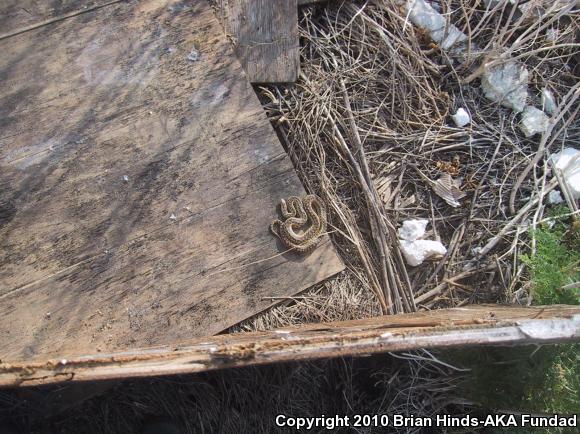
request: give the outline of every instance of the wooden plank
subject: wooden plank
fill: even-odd
[[[300,63],[297,6],[297,0],[280,0],[274,2],[270,0],[216,0],[217,12],[219,18],[235,46],[236,53],[241,61],[249,80],[254,83],[271,83],[294,82],[298,76]]]
[[[311,255],[279,254],[284,249],[267,230],[280,198],[305,192],[207,2],[147,0],[122,2],[53,23],[0,41],[0,238],[0,360],[36,360],[175,343],[194,337],[214,334],[272,305],[264,296],[286,296],[298,292],[344,268],[327,238]]]
[[[580,341],[580,306],[515,307],[492,305],[474,305],[469,307],[374,318],[362,320],[306,325],[267,332],[224,335],[195,340],[180,346],[168,346],[104,355],[89,355],[66,360],[53,360],[37,363],[0,364],[0,386],[24,386],[69,381],[87,381],[201,372],[211,370],[283,362],[346,356],[356,356],[395,351],[405,351],[423,348],[444,348],[471,345],[504,345]]]
[[[106,5],[118,2],[123,0],[54,0],[50,1],[40,0],[2,0],[0,3],[0,39],[16,34],[53,22],[78,14],[87,12]]]

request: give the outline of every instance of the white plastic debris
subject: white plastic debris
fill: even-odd
[[[406,261],[411,266],[417,266],[423,263],[425,260],[435,256],[444,255],[447,250],[439,241],[426,240],[418,239],[424,236],[428,220],[422,219],[408,220],[403,222],[402,226],[398,231],[401,250]]]
[[[176,220],[178,218],[175,216],[176,215],[172,213],[169,218],[172,220]]]
[[[459,108],[453,116],[452,114],[452,118],[455,123],[458,127],[462,127],[470,123],[471,119],[468,113],[465,109],[461,108]]]
[[[504,106],[510,108],[519,113],[525,109],[528,93],[527,89],[528,83],[528,71],[522,64],[515,62],[510,62],[485,69],[481,79],[481,86],[486,97],[493,101],[499,102]]]
[[[567,188],[574,199],[580,198],[580,150],[573,148],[565,148],[560,152],[552,154],[549,159],[550,163],[557,169],[561,171],[563,179],[566,184]]]
[[[410,241],[414,241],[420,238],[425,234],[425,230],[429,220],[421,219],[417,220],[407,220],[403,222],[402,227],[398,231],[399,237],[403,240]]]
[[[441,49],[446,51],[452,48],[461,50],[468,37],[455,26],[451,24],[447,26],[446,18],[435,10],[433,7],[424,0],[408,0],[407,4],[408,16],[412,23],[419,27],[426,29],[429,33],[431,38],[439,45]]]
[[[129,179],[128,175],[124,175],[123,177],[123,181],[126,182],[130,181],[129,180]]]
[[[553,190],[549,192],[548,197],[548,203],[553,205],[563,203],[564,201],[560,192],[561,191],[555,190]]]
[[[545,132],[548,128],[549,124],[549,117],[542,111],[532,106],[527,106],[524,110],[523,114],[521,119],[520,128],[526,137],[531,137],[536,134]]]
[[[557,105],[555,99],[555,98],[552,92],[546,88],[542,89],[541,97],[541,101],[543,109],[546,113],[551,115],[552,114],[556,111]]]
[[[580,150],[573,148],[568,147],[559,152],[551,154],[549,159],[551,164],[555,166],[558,170],[564,171],[568,170],[570,165],[578,164],[577,160],[580,155]]]
[[[445,247],[439,241],[425,240],[416,240],[414,241],[400,240],[401,251],[407,263],[412,266],[417,266],[423,263],[427,259],[437,256],[445,255],[447,251]]]

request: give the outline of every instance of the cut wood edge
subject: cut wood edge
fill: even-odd
[[[236,54],[243,67],[249,81],[254,84],[294,83],[297,79],[300,69],[300,53],[297,0],[287,0],[276,2],[272,2],[268,0],[215,0],[216,14],[224,29],[234,46]]]
[[[196,340],[182,345],[140,349],[120,353],[88,355],[67,360],[55,359],[44,362],[0,363],[0,387],[30,386],[75,381],[90,381],[194,373],[228,368],[349,356],[358,356],[397,351],[405,351],[423,348],[444,348],[477,345],[502,345],[560,343],[580,340],[580,306],[515,307],[492,305],[477,305],[469,307],[449,309],[342,322],[310,324],[271,331],[220,335]]]

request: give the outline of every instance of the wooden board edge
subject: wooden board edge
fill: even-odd
[[[238,325],[247,321],[250,321],[270,310],[290,301],[295,299],[322,282],[335,277],[346,270],[346,266],[340,255],[335,251],[336,260],[335,262],[336,268],[331,269],[330,271],[326,273],[315,283],[304,286],[301,286],[299,290],[294,292],[292,295],[278,297],[270,303],[255,313],[240,321],[233,322],[225,327],[215,334],[220,335],[228,334],[230,330]],[[326,240],[323,239],[318,246],[318,249],[328,243],[331,249],[336,249],[331,239],[326,236]]]
[[[0,387],[31,386],[65,382],[108,380],[140,377],[195,373],[228,368],[346,356],[357,356],[396,351],[405,351],[423,348],[444,348],[475,345],[507,345],[580,341],[580,306],[566,306],[516,307],[489,305],[477,305],[468,307],[392,316],[385,316],[363,320],[307,325],[265,332],[245,333],[214,336],[179,346],[150,348],[121,353],[88,355],[67,360],[55,359],[44,362],[0,363]]]

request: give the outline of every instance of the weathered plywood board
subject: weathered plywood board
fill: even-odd
[[[235,46],[235,50],[245,70],[249,80],[254,83],[270,83],[293,82],[297,79],[300,65],[297,5],[297,0],[216,0],[218,17]]]
[[[49,1],[45,0],[0,0],[0,38],[17,33],[80,13],[84,13],[122,0],[53,0]]]
[[[357,356],[396,351],[406,351],[427,348],[444,348],[474,345],[502,345],[560,343],[580,341],[580,306],[545,306],[531,307],[488,305],[475,306],[379,317],[361,320],[305,325],[264,332],[221,335],[185,343],[181,346],[170,346],[142,349],[123,353],[105,354],[90,354],[66,361],[52,360],[39,363],[0,363],[0,386],[24,386],[73,381],[102,380],[200,372],[227,368],[334,357]]]
[[[287,253],[267,230],[280,197],[305,193],[209,5],[204,1],[143,0],[117,3],[0,40],[0,328],[0,360],[34,360],[179,342],[190,337],[212,335],[272,305],[262,297],[291,295],[344,268],[328,239],[308,257]]]

